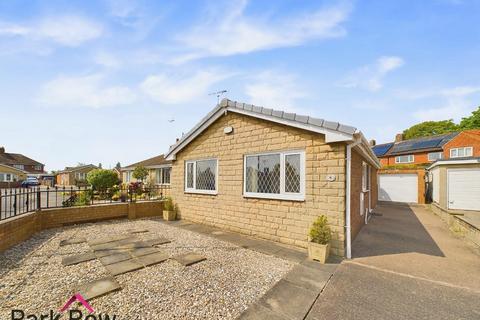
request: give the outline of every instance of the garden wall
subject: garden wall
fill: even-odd
[[[37,232],[47,229],[82,223],[103,221],[104,220],[127,218],[132,219],[148,217],[162,216],[163,208],[163,201],[151,201],[147,202],[127,203],[114,204],[96,205],[80,207],[60,208],[38,211],[26,214],[0,222],[0,252],[28,239]]]

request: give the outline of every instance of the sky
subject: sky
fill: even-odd
[[[458,121],[480,106],[480,28],[478,24],[480,1],[454,0],[406,1],[330,1],[270,0],[146,1],[117,0],[75,1],[10,0],[0,2],[0,145],[5,146],[7,152],[22,153],[45,164],[47,170],[56,170],[79,163],[102,163],[104,168],[112,167],[118,162],[125,165],[164,153],[177,137],[188,131],[217,104],[217,97],[209,93],[227,89],[225,98],[326,119],[353,126],[378,143],[392,141],[395,134],[420,121],[451,119]]]

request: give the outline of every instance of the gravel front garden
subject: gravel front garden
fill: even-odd
[[[117,319],[234,319],[251,304],[257,300],[288,272],[295,265],[291,262],[246,249],[200,234],[165,224],[158,219],[132,221],[120,220],[80,225],[43,231],[32,238],[0,255],[0,319],[10,319],[11,309],[20,309],[33,314],[47,313],[51,310],[57,313],[78,287],[86,283],[110,275],[98,259],[69,266],[62,265],[62,258],[72,255],[87,252],[91,249],[87,243],[60,246],[60,241],[75,238],[100,239],[104,237],[127,234],[133,229],[138,230],[145,229],[149,232],[135,234],[141,240],[163,237],[172,241],[155,247],[171,257],[187,253],[196,253],[204,256],[206,260],[186,267],[172,259],[135,271],[115,276],[122,289],[91,300],[90,303],[96,313],[117,315]]]

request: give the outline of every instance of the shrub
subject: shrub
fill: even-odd
[[[170,197],[166,197],[164,203],[164,210],[166,211],[170,211],[177,212],[178,208],[176,204],[174,204],[173,199]]]
[[[94,189],[103,191],[111,188],[118,183],[118,177],[115,172],[111,170],[101,169],[94,169],[87,174],[87,181]]]
[[[327,218],[326,216],[322,215],[321,214],[314,222],[311,227],[309,233],[311,243],[312,242],[325,245],[329,243],[331,239],[331,230],[327,223],[328,223]]]
[[[85,206],[90,205],[91,201],[91,197],[90,192],[81,191],[81,192],[76,193],[76,197],[74,205],[77,206]]]
[[[143,181],[148,175],[148,170],[143,166],[136,166],[134,170],[132,174],[132,175],[135,179]]]

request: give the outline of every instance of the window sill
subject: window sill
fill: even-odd
[[[245,198],[254,198],[272,200],[280,200],[291,201],[304,202],[305,200],[305,196],[303,195],[297,195],[299,196],[292,195],[272,194],[258,194],[244,193],[243,196]]]
[[[184,193],[189,194],[196,194],[209,195],[216,196],[218,193],[218,191],[199,190],[198,190],[185,190]]]

